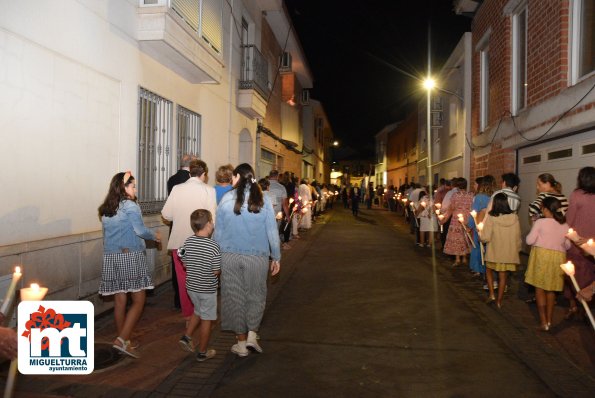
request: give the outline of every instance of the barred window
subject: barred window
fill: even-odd
[[[200,158],[201,132],[201,116],[198,114],[178,105],[177,108],[177,131],[178,135],[177,144],[177,165],[181,164],[181,159],[184,154],[194,155]]]
[[[139,203],[144,213],[160,213],[167,196],[167,180],[170,176],[172,123],[172,102],[145,89],[139,87],[139,107],[138,182],[137,186]]]

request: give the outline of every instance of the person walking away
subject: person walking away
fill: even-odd
[[[312,225],[312,211],[311,206],[313,201],[312,196],[310,185],[308,184],[308,180],[304,178],[301,181],[301,183],[298,188],[298,193],[301,200],[303,204],[303,208],[307,210],[297,216],[301,216],[301,220],[299,224],[299,228],[309,230]]]
[[[288,198],[286,189],[279,181],[279,172],[276,170],[271,170],[269,174],[269,192],[275,213],[277,216],[281,212],[281,218],[277,217],[277,223],[280,233],[283,238],[283,247],[288,249],[289,234],[285,235],[284,225],[285,223],[281,220],[288,218],[290,214]],[[290,232],[289,227],[286,232]]]
[[[355,185],[351,188],[350,195],[351,199],[352,213],[354,216],[358,216],[360,199],[361,197],[361,193],[360,188],[356,185]]]
[[[196,360],[201,362],[214,357],[217,352],[213,349],[208,349],[212,322],[217,320],[217,297],[218,279],[221,269],[221,256],[219,246],[211,237],[214,227],[212,216],[208,210],[198,209],[190,215],[190,222],[194,235],[188,238],[178,252],[185,267],[187,275],[186,282],[186,289],[194,306],[194,312],[189,321],[184,334],[179,341],[182,348],[190,352],[194,352],[195,348],[192,342],[192,337],[197,327],[199,330],[199,342]]]
[[[495,178],[491,175],[482,176],[478,184],[476,196],[475,194],[471,208],[477,213],[476,218],[477,223],[481,223],[484,219],[486,214],[486,209],[495,188]],[[473,217],[469,217],[467,226],[471,229],[475,247],[471,249],[471,252],[469,262],[470,269],[474,276],[485,278],[486,269],[482,257],[479,235],[475,221]],[[485,289],[488,289],[487,284],[485,284]]]
[[[501,189],[495,192],[492,196],[490,203],[488,204],[487,211],[489,212],[492,207],[492,201],[496,194],[501,193],[506,194],[509,204],[509,206],[512,212],[517,213],[520,207],[521,199],[520,195],[517,193],[519,188],[520,180],[516,174],[512,173],[506,173],[501,176],[502,182]]]
[[[529,206],[529,215],[531,222],[535,222],[538,219],[544,217],[542,211],[542,202],[547,197],[555,197],[560,201],[561,205],[560,213],[565,214],[568,208],[568,200],[564,194],[562,194],[562,185],[557,181],[555,179],[553,175],[548,173],[538,175],[536,183],[537,197]]]
[[[488,243],[486,250],[486,274],[489,291],[488,304],[495,302],[498,308],[501,308],[506,285],[507,271],[515,271],[518,264],[520,264],[519,252],[521,248],[521,244],[520,225],[517,214],[510,209],[508,197],[505,193],[499,193],[494,196],[492,202],[492,208],[485,219],[483,228],[480,232],[480,237],[483,242]],[[499,282],[498,297],[494,296],[493,271],[498,273]]]
[[[232,181],[234,189],[225,195],[217,209],[217,222],[213,237],[219,244],[222,253],[221,296],[221,329],[234,331],[238,342],[232,346],[231,351],[242,358],[249,354],[248,347],[258,352],[264,351],[257,340],[257,334],[265,308],[267,287],[267,277],[269,270],[273,276],[279,272],[281,255],[279,236],[276,225],[274,211],[270,200],[264,196],[254,177],[254,171],[249,164],[244,163],[237,166],[233,174]]]
[[[196,159],[195,155],[187,154],[183,154],[180,164],[180,169],[173,175],[168,179],[167,184],[167,191],[169,196],[174,186],[186,182],[190,178],[189,165],[192,160]],[[174,293],[174,308],[179,309],[181,308],[178,285],[176,272],[175,271],[175,267],[171,267],[171,278],[172,286]],[[169,228],[169,234],[171,234],[172,225],[170,223]],[[173,263],[173,255],[172,257],[172,265]],[[171,253],[168,254],[172,255]]]
[[[548,331],[552,323],[553,308],[555,304],[556,292],[562,292],[564,284],[564,273],[559,264],[566,263],[566,252],[572,244],[566,237],[568,226],[565,222],[565,217],[562,211],[562,203],[556,197],[551,196],[543,198],[541,212],[544,217],[536,220],[530,232],[526,238],[526,243],[532,247],[525,276],[525,282],[535,287],[535,292],[540,322],[540,330]]]
[[[569,206],[566,215],[566,220],[569,226],[575,230],[580,237],[591,238],[595,237],[595,167],[589,167],[580,168],[577,179],[577,187],[571,194],[569,200]],[[573,262],[575,266],[575,277],[580,289],[592,285],[595,280],[595,259],[591,256],[585,256],[580,248],[574,243],[567,252],[567,259]],[[565,318],[571,319],[578,315],[578,309],[577,302],[575,298],[576,293],[568,277],[565,277],[565,287],[564,294],[571,304]]]
[[[193,160],[190,164],[190,172],[191,178],[184,183],[174,187],[163,208],[161,214],[164,219],[173,223],[171,236],[168,242],[168,250],[171,250],[177,277],[181,308],[183,317],[188,320],[194,312],[193,304],[186,290],[186,272],[178,254],[178,249],[182,246],[186,239],[194,234],[189,221],[193,211],[197,209],[205,209],[214,214],[216,210],[216,193],[214,188],[206,184],[208,173],[208,168],[205,162],[201,160]]]
[[[216,203],[218,204],[225,193],[226,193],[232,189],[231,182],[233,168],[234,167],[230,164],[220,166],[215,174],[216,183],[214,187],[216,192]]]
[[[129,171],[117,173],[111,180],[106,198],[98,209],[102,224],[104,253],[99,294],[105,296],[114,295],[114,317],[118,335],[113,343],[113,348],[133,358],[139,358],[134,345],[130,341],[133,331],[143,311],[146,295],[145,290],[154,288],[153,283],[148,271],[145,252],[146,247],[144,240],[152,240],[160,243],[161,238],[158,231],[154,233],[144,225],[140,208],[136,201],[136,180]],[[128,293],[131,294],[132,304],[126,312]]]
[[[473,192],[467,191],[467,180],[461,177],[456,179],[454,184],[458,190],[453,193],[448,206],[445,210],[445,215],[444,219],[453,219],[450,223],[443,251],[446,254],[455,256],[455,261],[452,267],[467,264],[467,256],[470,252],[470,248],[471,244],[466,236],[466,226],[470,215],[470,211],[474,196]],[[459,213],[463,215],[463,223],[459,222],[458,217]]]

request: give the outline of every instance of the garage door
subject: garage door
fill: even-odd
[[[536,196],[536,177],[543,173],[550,173],[562,184],[563,192],[568,198],[576,186],[576,182],[579,169],[586,166],[595,166],[595,130],[586,132],[539,144],[518,150],[518,171],[521,182],[519,192],[522,199],[521,208],[519,213],[523,236],[529,231],[530,227],[528,213],[528,205]]]

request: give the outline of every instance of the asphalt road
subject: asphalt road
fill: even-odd
[[[365,211],[357,219],[344,209],[335,209],[323,225],[308,233],[308,246],[303,248],[303,259],[290,270],[291,274],[283,283],[267,310],[260,332],[264,353],[234,359],[211,395],[215,397],[518,397],[541,397],[556,396],[531,368],[527,366],[494,331],[493,325],[484,318],[477,315],[445,279],[442,265],[433,262],[431,256],[420,256],[408,234],[394,225],[395,218],[382,216],[379,211]]]

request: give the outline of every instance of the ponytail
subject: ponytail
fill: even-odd
[[[549,183],[552,188],[558,193],[562,193],[562,184],[555,180],[555,179],[553,175],[549,173],[543,173],[538,176],[538,179],[543,183]]]
[[[259,213],[260,209],[263,207],[264,203],[262,191],[260,187],[257,183],[254,177],[254,171],[250,165],[245,163],[239,165],[234,169],[233,174],[235,176],[239,176],[239,180],[235,186],[236,192],[236,201],[234,207],[234,212],[237,216],[241,214],[241,209],[244,203],[246,190],[249,190],[248,205],[248,211],[252,213]]]
[[[543,199],[542,206],[544,208],[551,212],[553,217],[558,223],[563,224],[567,221],[562,211],[562,205],[560,201],[556,197],[548,196]]]

